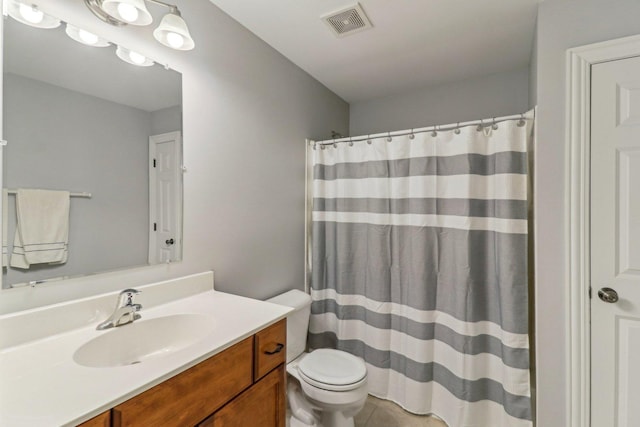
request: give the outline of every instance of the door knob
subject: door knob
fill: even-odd
[[[168,245],[173,245],[174,243],[174,239],[172,238],[167,240],[164,242]]]
[[[598,297],[603,301],[609,303],[616,303],[619,299],[617,292],[613,289],[611,288],[605,287],[598,290]]]

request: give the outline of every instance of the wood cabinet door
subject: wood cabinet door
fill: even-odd
[[[198,426],[199,427],[246,427],[250,426],[269,427],[284,427],[286,413],[285,390],[285,367],[281,365],[240,395]]]
[[[111,411],[109,410],[79,425],[78,427],[111,427]]]

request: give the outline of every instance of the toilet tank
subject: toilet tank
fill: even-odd
[[[294,308],[294,310],[287,315],[287,363],[295,359],[305,351],[310,314],[311,296],[299,290],[292,290],[276,296],[267,300],[269,302]]]

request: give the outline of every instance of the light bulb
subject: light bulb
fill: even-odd
[[[95,45],[98,41],[98,36],[85,30],[79,28],[78,32],[78,36],[81,40],[87,44],[91,45]]]
[[[136,52],[132,51],[129,52],[129,57],[133,63],[140,65],[146,62],[147,58],[144,56]]]
[[[139,16],[139,12],[137,8],[129,4],[125,3],[119,3],[117,7],[118,13],[122,19],[128,22],[133,22],[137,20]]]
[[[39,10],[34,7],[23,4],[20,4],[19,9],[20,15],[27,21],[34,24],[38,24],[42,22],[44,18],[43,12]]]
[[[183,36],[177,33],[173,32],[168,32],[166,36],[166,40],[167,42],[170,46],[171,47],[175,49],[179,49],[185,44],[185,40]]]

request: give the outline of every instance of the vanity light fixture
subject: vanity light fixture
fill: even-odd
[[[146,6],[147,2],[169,8],[169,13],[165,15],[153,33],[157,41],[164,45],[177,50],[191,50],[196,46],[189,32],[187,25],[176,6],[157,0],[84,0],[86,6],[101,20],[115,26],[133,25],[142,26],[152,24],[153,18]]]
[[[101,0],[101,8],[112,17],[127,24],[142,26],[151,24],[154,19],[146,7],[145,0]]]
[[[164,16],[160,24],[153,33],[155,38],[162,44],[177,50],[190,50],[194,48],[194,42],[189,32],[185,22],[176,6],[165,3],[158,0],[84,0],[85,3],[94,14],[102,20],[114,26],[123,26],[128,24],[120,18],[127,20],[129,24],[138,25],[142,22],[151,23],[152,19],[146,7],[145,1],[165,6],[171,10]],[[60,26],[62,21],[41,11],[35,4],[26,3],[30,0],[6,0],[2,3],[3,13],[22,23],[39,28],[54,29]],[[110,46],[110,42],[91,32],[67,23],[65,33],[74,40],[86,45],[96,47],[105,47]],[[156,62],[141,54],[118,45],[116,49],[116,55],[122,60],[133,65],[146,67],[151,66]],[[113,17],[108,13],[112,13],[119,18]]]
[[[195,44],[189,33],[186,23],[177,9],[164,16],[159,26],[154,30],[153,34],[156,39],[157,40],[164,45],[177,50],[190,50],[194,48]]]
[[[67,23],[65,33],[71,38],[76,41],[89,46],[98,47],[106,47],[110,45],[108,41],[90,32]]]
[[[133,65],[140,66],[144,66],[144,67],[153,65],[154,63],[153,61],[143,55],[139,53],[123,47],[118,45],[116,50],[116,54],[119,58],[128,63]]]
[[[14,19],[24,24],[37,28],[50,29],[56,28],[61,24],[60,20],[51,16],[46,14],[37,8],[37,6],[24,2],[16,0],[7,0],[7,13]]]

